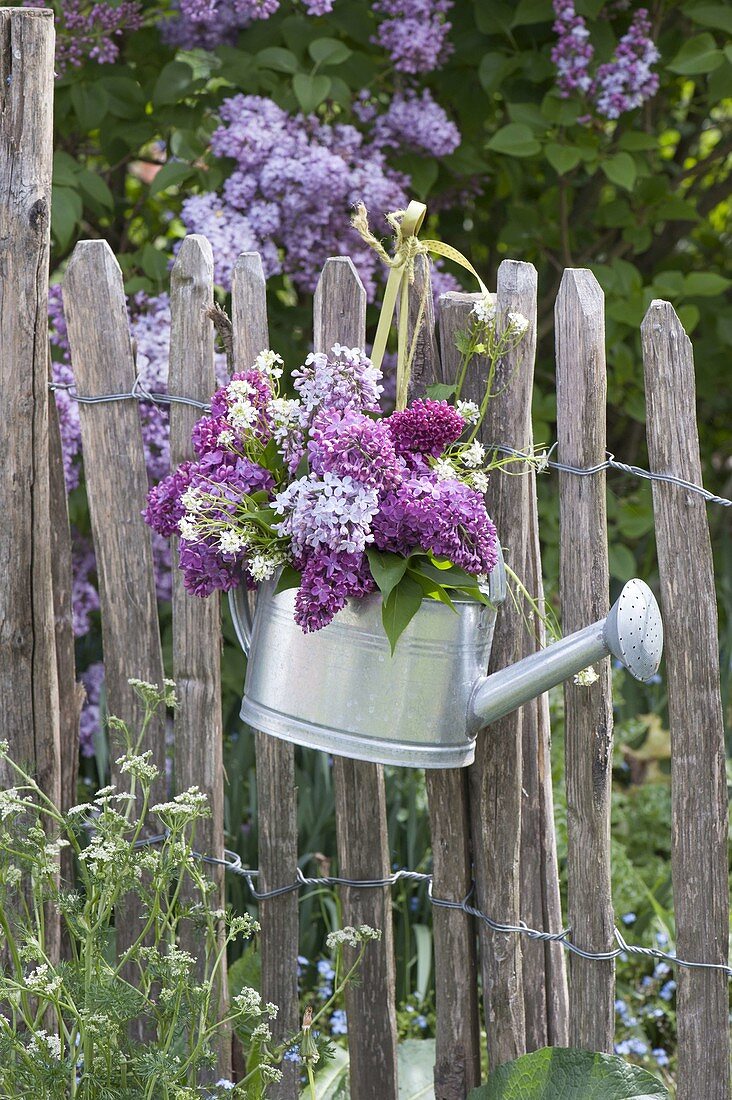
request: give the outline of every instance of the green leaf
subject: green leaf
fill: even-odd
[[[172,61],[165,65],[158,76],[152,95],[152,101],[155,106],[177,103],[186,93],[193,83],[194,75],[192,67],[181,61]]]
[[[428,925],[414,924],[410,927],[416,942],[417,970],[416,977],[416,991],[419,995],[421,1000],[425,1000],[428,993],[429,980],[432,966],[433,944],[432,930]]]
[[[269,47],[256,54],[256,60],[259,66],[281,72],[293,74],[298,71],[299,65],[296,56],[289,50],[279,47]]]
[[[69,154],[61,150],[57,150],[54,154],[53,159],[53,182],[54,186],[68,186],[76,189],[78,180],[77,178],[80,168],[75,159]]]
[[[388,598],[382,604],[382,620],[387,637],[389,641],[392,656],[399,638],[420,608],[423,600],[423,592],[421,586],[412,578],[405,575],[392,590]]]
[[[556,143],[549,143],[545,148],[545,154],[550,164],[559,175],[562,175],[576,167],[582,158],[582,151],[575,146],[569,145],[560,145]]]
[[[178,185],[184,180],[189,178],[195,173],[195,169],[189,164],[184,162],[171,160],[166,163],[155,176],[151,184],[149,193],[151,197],[156,195],[170,187]]]
[[[394,588],[404,576],[408,565],[408,560],[402,556],[394,553],[380,551],[373,547],[368,547],[366,551],[372,575],[385,601],[388,598]]]
[[[673,59],[666,65],[670,71],[683,75],[696,75],[711,72],[723,62],[723,53],[717,46],[715,39],[710,33],[704,33],[687,40]]]
[[[119,118],[128,119],[136,118],[144,113],[145,103],[145,97],[138,83],[130,77],[118,76],[104,76],[102,86],[107,92],[110,113]]]
[[[83,211],[83,204],[79,192],[69,187],[63,186],[59,187],[53,186],[52,191],[52,218],[51,227],[53,235],[62,250],[67,248],[82,217]]]
[[[530,157],[541,151],[541,147],[528,126],[517,123],[511,123],[500,128],[493,136],[487,144],[487,149],[503,154],[518,157]]]
[[[720,295],[732,285],[732,280],[714,273],[693,272],[685,276],[684,283],[684,291],[687,296],[712,297]]]
[[[399,1044],[397,1053],[398,1061],[399,1095],[400,1100],[429,1100],[434,1097],[435,1040],[407,1039]]]
[[[302,578],[301,573],[292,566],[288,564],[283,566],[275,591],[276,594],[292,588],[299,588],[301,584]]]
[[[657,134],[648,134],[641,131],[636,131],[632,130],[622,134],[618,141],[618,148],[629,151],[639,151],[644,150],[657,149],[659,145],[659,139]]]
[[[544,1048],[499,1067],[491,1074],[486,1084],[470,1092],[468,1100],[586,1100],[590,1097],[594,1100],[669,1100],[669,1092],[656,1077],[616,1056],[564,1048]]]
[[[78,185],[85,198],[108,210],[114,210],[114,198],[110,189],[102,177],[89,169],[83,168],[78,174]]]
[[[431,599],[444,604],[457,613],[457,611],[452,600],[444,587],[438,582],[425,575],[420,569],[410,568],[406,571],[421,587],[425,598]]]
[[[519,0],[512,22],[511,27],[548,22],[554,20],[554,15],[551,0]]]
[[[609,547],[609,566],[611,576],[621,581],[626,581],[635,575],[636,567],[634,555],[628,547],[622,544],[614,544]]]
[[[105,88],[98,82],[92,85],[78,82],[71,86],[71,98],[74,110],[82,130],[89,131],[97,129],[107,112],[109,104],[108,95]]]
[[[637,176],[637,172],[634,160],[628,152],[620,152],[600,162],[600,167],[609,181],[628,190],[632,190]]]
[[[323,102],[328,95],[331,87],[331,82],[328,76],[298,73],[293,78],[293,89],[303,113],[308,114],[315,110],[319,104]]]
[[[345,1100],[349,1094],[348,1087],[349,1061],[348,1051],[339,1046],[334,1046],[334,1056],[328,1059],[317,1074],[317,1093],[319,1100]],[[309,1100],[311,1093],[309,1086],[300,1093],[302,1100]]]
[[[308,45],[308,52],[313,61],[320,65],[339,65],[352,56],[352,51],[345,43],[335,38],[323,37],[315,40]]]
[[[727,4],[704,3],[699,5],[685,4],[682,10],[693,22],[706,26],[725,31],[732,35],[732,8]]]
[[[433,383],[426,387],[426,393],[427,397],[433,400],[438,401],[446,400],[454,394],[456,389],[456,384]]]
[[[490,94],[499,88],[507,76],[514,72],[520,65],[520,58],[516,56],[494,51],[484,53],[478,68],[478,78],[481,85],[486,92]]]
[[[144,273],[157,282],[161,282],[166,278],[168,271],[168,254],[158,249],[148,241],[142,249],[141,260],[141,265]]]

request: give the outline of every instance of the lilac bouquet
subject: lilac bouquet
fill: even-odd
[[[249,369],[235,374],[212,398],[210,414],[198,421],[192,433],[196,460],[185,462],[150,491],[144,518],[160,535],[180,535],[179,562],[187,591],[202,597],[240,585],[251,587],[277,576],[278,590],[297,586],[295,618],[305,633],[326,627],[348,599],[381,590],[384,626],[392,647],[426,597],[454,606],[451,592],[485,602],[484,581],[499,556],[496,532],[483,503],[488,467],[483,446],[476,438],[484,407],[459,399],[459,386],[435,388],[449,391],[456,404],[427,396],[388,416],[380,416],[381,374],[361,349],[336,345],[327,353],[312,353],[292,375],[296,398],[282,396],[283,361],[274,351],[264,350]],[[490,301],[476,305],[472,343],[483,351],[485,330],[495,333],[495,309]],[[525,328],[511,320],[499,344],[518,343]]]

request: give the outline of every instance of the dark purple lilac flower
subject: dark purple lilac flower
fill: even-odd
[[[396,411],[385,421],[391,434],[397,454],[403,456],[416,454],[426,456],[439,457],[448,445],[457,441],[465,429],[465,422],[456,410],[445,401],[436,401],[429,399],[417,399],[407,408],[401,411]]]
[[[178,533],[178,525],[186,510],[181,502],[181,496],[190,487],[195,464],[189,461],[181,464],[169,475],[148,491],[147,505],[143,515],[146,523],[162,536],[169,537]]]
[[[119,40],[125,32],[136,30],[142,26],[142,5],[136,0],[122,0],[118,3],[94,2],[87,0],[65,0],[55,3],[44,0],[24,0],[24,7],[54,7],[56,19],[57,37],[55,68],[58,76],[62,76],[68,67],[79,68],[87,59],[102,64],[113,64],[119,57]]]
[[[217,590],[227,592],[241,583],[244,578],[241,565],[236,560],[228,561],[213,547],[203,542],[190,543],[182,538],[179,545],[179,564],[182,571],[186,590],[192,594],[201,597],[207,597]]]
[[[375,421],[352,409],[343,410],[326,407],[317,414],[311,428],[308,452],[310,470],[319,476],[329,472],[342,478],[347,476],[364,486],[378,489],[398,483],[401,479],[403,463],[399,464],[391,436],[384,422]]]
[[[99,610],[100,605],[96,582],[96,562],[93,544],[90,540],[79,534],[77,530],[72,530],[72,604],[73,630],[75,637],[82,637],[90,631],[90,614]]]
[[[375,590],[375,585],[364,553],[333,553],[323,550],[310,556],[302,567],[302,582],[295,599],[295,620],[305,633],[321,629],[330,623],[337,612],[344,607],[349,596],[359,598]]]

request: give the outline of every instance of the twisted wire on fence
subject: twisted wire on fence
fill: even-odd
[[[615,470],[641,479],[673,484],[703,497],[707,502],[732,508],[732,500],[716,495],[696,484],[669,474],[654,473],[616,459],[612,453],[608,452],[605,461],[590,467],[578,467],[550,459],[558,445],[556,441],[546,451],[532,455],[503,444],[488,445],[486,449],[532,462],[538,471],[547,467],[579,476],[590,476],[606,470]],[[96,404],[129,400],[143,401],[159,405],[181,404],[198,409],[205,413],[210,412],[211,405],[187,397],[146,390],[138,374],[131,391],[127,392],[94,396],[78,395],[73,383],[49,382],[49,388],[53,391],[66,391],[71,399],[81,404]]]
[[[613,931],[618,946],[610,950],[597,952],[584,949],[570,941],[571,927],[554,933],[530,928],[523,920],[516,924],[496,921],[469,903],[474,887],[461,902],[435,897],[432,891],[433,878],[431,874],[402,868],[383,878],[359,880],[338,876],[306,877],[298,865],[294,882],[271,890],[258,891],[254,882],[260,875],[259,870],[242,867],[240,855],[225,848],[224,859],[193,852],[193,856],[211,865],[222,866],[228,871],[244,878],[254,899],[258,901],[267,900],[297,892],[306,887],[343,886],[365,889],[390,887],[403,880],[428,884],[428,897],[432,906],[461,911],[483,922],[495,932],[525,936],[532,940],[557,943],[569,952],[587,960],[604,961],[613,960],[627,954],[635,954],[666,961],[676,966],[692,969],[721,970],[732,980],[732,965],[685,960],[658,948],[649,948],[628,943],[616,927]],[[136,842],[137,848],[164,842],[168,834],[162,833]]]

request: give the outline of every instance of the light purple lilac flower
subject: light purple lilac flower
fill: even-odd
[[[657,92],[659,85],[659,75],[651,71],[651,67],[660,57],[660,53],[650,36],[651,26],[647,9],[641,7],[635,13],[628,31],[621,37],[612,60],[599,67],[593,85],[592,94],[598,114],[610,119],[616,119],[623,113],[637,108]]]
[[[79,677],[86,691],[86,697],[81,710],[79,729],[80,752],[83,757],[93,757],[95,752],[95,739],[101,728],[101,697],[104,680],[104,666],[102,662],[94,662]]]
[[[176,0],[177,13],[174,17],[161,23],[163,36],[170,45],[185,49],[200,47],[211,50],[222,44],[235,42],[239,31],[255,20],[267,20],[279,7],[279,0]]]
[[[452,47],[446,40],[452,25],[445,19],[445,15],[453,6],[452,0],[376,0],[374,8],[378,13],[387,17],[379,26],[374,41],[388,52],[397,71],[410,74],[430,72],[442,65],[452,51]]]
[[[91,614],[99,610],[100,604],[96,581],[96,561],[92,541],[79,534],[77,530],[72,528],[72,612],[74,637],[82,637],[89,633],[91,624],[90,619]]]
[[[396,484],[401,480],[403,465],[398,459],[391,436],[385,422],[375,421],[353,409],[342,410],[327,406],[316,415],[310,434],[308,453],[310,470],[319,476],[331,473],[340,478],[349,477],[362,485],[377,489]]]
[[[436,157],[446,156],[455,151],[461,142],[460,133],[454,122],[450,120],[445,111],[433,98],[429,89],[425,88],[420,95],[415,90],[409,89],[395,94],[386,111],[374,121],[371,131],[371,140],[381,148],[392,148],[400,152],[412,150]]]
[[[304,366],[292,372],[293,384],[301,399],[303,410],[303,425],[307,424],[322,406],[343,410],[350,408],[362,411],[375,413],[379,411],[379,399],[383,389],[380,384],[381,373],[361,349],[334,345],[329,353],[312,353],[306,358]]]
[[[584,93],[589,92],[592,82],[589,72],[589,67],[594,55],[594,48],[589,40],[590,34],[584,18],[576,14],[574,0],[555,0],[553,5],[556,18],[553,27],[554,32],[557,36],[557,42],[551,53],[551,58],[557,70],[557,84],[562,98],[568,98],[577,91]]]
[[[268,98],[240,94],[224,101],[220,109],[222,125],[213,133],[211,147],[215,155],[233,159],[236,163],[223,188],[223,195],[194,196],[183,204],[182,218],[188,230],[206,234],[212,241],[215,256],[224,255],[217,270],[217,280],[228,290],[233,262],[241,249],[260,249],[268,274],[280,269],[292,278],[299,290],[313,291],[322,265],[330,255],[350,254],[371,299],[383,274],[380,259],[350,227],[348,214],[358,201],[363,201],[374,216],[405,207],[408,179],[387,165],[384,152],[367,142],[354,126],[324,123],[315,116],[290,115]]]
[[[275,526],[279,534],[291,538],[293,555],[297,558],[305,557],[308,551],[324,549],[335,554],[360,554],[372,539],[370,532],[379,501],[377,490],[357,482],[351,477],[326,472],[321,475],[312,474],[296,480],[274,498],[274,509],[284,519]]]

